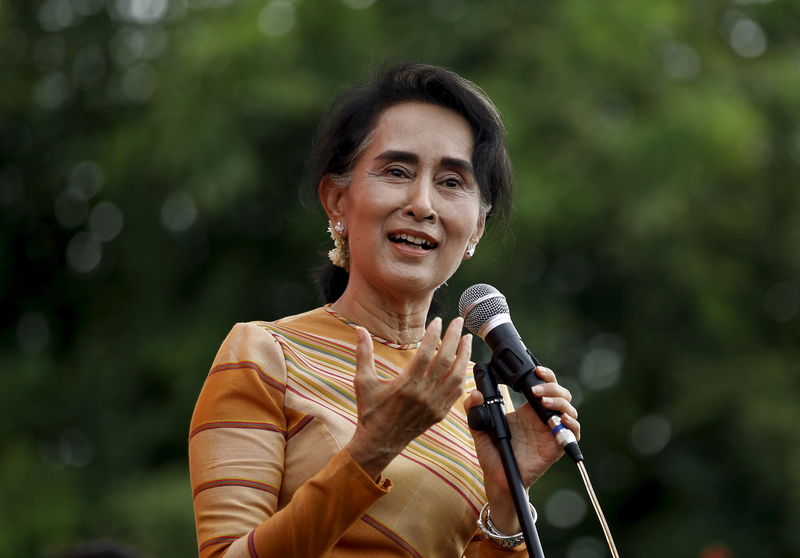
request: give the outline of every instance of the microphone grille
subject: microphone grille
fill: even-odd
[[[505,297],[493,286],[486,284],[475,284],[464,291],[459,300],[459,313],[465,320],[464,325],[466,329],[476,335],[486,321],[499,314],[510,314]]]

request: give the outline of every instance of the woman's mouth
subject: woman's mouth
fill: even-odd
[[[437,247],[437,243],[424,238],[405,233],[390,233],[388,237],[391,242],[398,244],[404,244],[425,250],[431,250]]]

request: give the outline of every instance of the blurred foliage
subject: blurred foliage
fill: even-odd
[[[557,369],[578,400],[589,467],[623,556],[800,556],[800,419],[798,362],[800,322],[800,38],[800,3],[762,0],[656,1],[633,4],[600,1],[330,0],[0,0],[0,369],[2,373],[0,442],[0,556],[57,556],[82,541],[114,538],[151,556],[192,556],[195,546],[186,460],[187,428],[193,404],[218,344],[235,321],[275,318],[317,305],[308,270],[321,261],[328,244],[323,217],[300,206],[297,191],[313,130],[332,95],[387,58],[421,60],[453,68],[484,88],[504,113],[519,187],[512,233],[487,237],[446,290],[451,316],[460,290],[476,281],[493,283],[508,296],[518,327],[540,358]],[[606,556],[602,536],[572,465],[563,461],[531,493],[543,515],[539,529],[548,555],[587,558]]]

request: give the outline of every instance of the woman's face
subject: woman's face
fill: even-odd
[[[350,249],[350,282],[362,286],[370,286],[389,297],[429,293],[453,274],[462,260],[467,246],[482,236],[486,214],[481,210],[480,193],[472,168],[473,132],[465,119],[450,109],[427,103],[409,102],[390,107],[380,115],[368,145],[354,166],[350,185],[344,188],[322,187],[323,200],[333,221],[344,221]]]

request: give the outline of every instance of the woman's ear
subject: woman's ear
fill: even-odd
[[[345,221],[344,217],[346,212],[347,198],[348,187],[337,184],[330,174],[323,177],[318,186],[318,195],[321,203],[329,219],[333,223],[340,221]]]
[[[482,237],[485,231],[486,220],[487,212],[481,211],[479,215],[478,221],[475,234],[472,240],[473,244],[477,244]]]
[[[486,212],[481,211],[479,215],[475,231],[469,240],[463,256],[464,260],[470,259],[474,256],[477,245],[480,240],[481,239],[485,229],[486,217]]]

